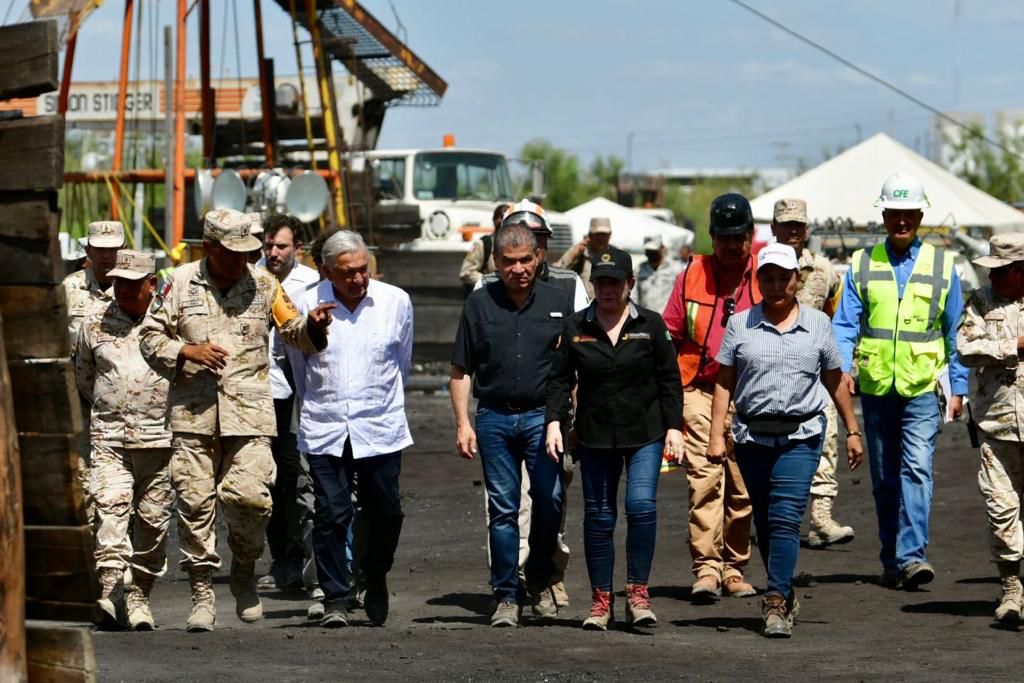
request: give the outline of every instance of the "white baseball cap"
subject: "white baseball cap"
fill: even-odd
[[[799,266],[795,250],[789,245],[778,243],[773,243],[762,248],[758,254],[758,267],[760,268],[766,265],[774,265],[787,270],[798,270]]]

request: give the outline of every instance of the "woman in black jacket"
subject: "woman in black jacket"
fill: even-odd
[[[549,456],[556,459],[563,453],[562,424],[570,418],[566,410],[574,386],[577,390],[575,430],[584,499],[584,547],[593,593],[592,611],[582,627],[605,631],[612,618],[612,595],[617,492],[622,470],[626,470],[627,563],[626,620],[633,626],[655,625],[647,587],[656,538],[656,489],[664,452],[682,462],[682,391],[675,351],[663,319],[656,312],[630,304],[628,297],[634,281],[630,255],[613,247],[593,259],[591,279],[595,286],[595,302],[568,319],[548,381],[546,448]]]

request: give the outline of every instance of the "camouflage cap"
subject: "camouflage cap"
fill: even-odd
[[[259,237],[263,235],[264,231],[262,224],[262,214],[258,212],[252,212],[244,214],[251,220],[250,229],[250,234]]]
[[[118,221],[96,221],[89,224],[88,229],[88,236],[84,246],[100,248],[119,248],[125,245],[125,232],[123,224]]]
[[[990,254],[972,260],[975,265],[988,268],[997,268],[1017,262],[1024,261],[1024,233],[1000,233],[992,236],[989,241]]]
[[[251,234],[251,220],[246,214],[232,209],[215,209],[206,213],[204,220],[204,226],[203,239],[219,243],[226,248],[236,252],[247,253],[262,247],[262,242]]]
[[[774,207],[773,220],[778,223],[791,222],[808,223],[806,202],[802,199],[786,198],[775,202]]]
[[[122,249],[117,252],[115,266],[109,273],[109,277],[139,280],[155,274],[156,269],[155,257],[152,253],[148,253],[127,249]]]
[[[610,234],[612,231],[611,222],[609,218],[605,217],[594,217],[590,219],[589,230],[590,234]]]

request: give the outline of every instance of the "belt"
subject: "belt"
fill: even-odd
[[[515,413],[525,412],[546,406],[546,401],[542,400],[506,401],[480,400],[478,405],[494,410]]]
[[[822,412],[795,416],[787,415],[775,415],[769,414],[757,416],[749,416],[739,415],[740,419],[745,423],[749,431],[756,434],[775,435],[787,435],[795,433],[803,423],[822,415]]]

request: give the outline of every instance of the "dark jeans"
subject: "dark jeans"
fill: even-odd
[[[488,501],[491,560],[491,583],[496,599],[500,601],[517,598],[519,591],[518,565],[519,541],[518,517],[520,504],[522,464],[525,460],[530,481],[531,523],[529,538],[530,552],[524,570],[529,586],[548,586],[554,569],[553,556],[561,523],[563,492],[561,480],[562,465],[553,461],[546,455],[544,445],[544,408],[518,412],[509,411],[480,404],[477,411],[475,424]]]
[[[825,418],[821,417],[822,433],[815,437],[772,447],[751,443],[735,444],[736,459],[750,497],[759,550],[768,576],[766,593],[777,593],[789,598],[799,550],[801,525],[809,497],[812,480],[820,459],[824,440]]]
[[[356,561],[370,586],[379,585],[391,569],[404,517],[401,507],[399,487],[401,452],[357,459],[353,459],[350,442],[346,442],[342,456],[327,454],[310,454],[308,459],[313,479],[315,502],[313,545],[319,581],[327,600],[344,598],[352,588],[352,577],[346,562],[346,543],[354,513],[351,491],[354,486],[366,532],[364,552]]]
[[[912,563],[926,561],[926,552],[929,540],[929,519],[933,488],[932,463],[940,419],[938,399],[934,391],[912,398],[905,398],[893,391],[884,396],[861,395],[864,419],[865,443],[868,452],[881,548],[880,559],[885,570],[903,569]]]
[[[607,591],[612,590],[614,563],[614,534],[617,518],[617,497],[622,470],[626,470],[625,508],[627,523],[626,553],[627,557],[627,583],[648,584],[655,546],[657,517],[656,508],[656,495],[664,444],[663,439],[635,449],[595,449],[579,446],[582,488],[584,500],[584,546],[587,566],[592,588]]]
[[[299,568],[305,556],[303,544],[303,514],[298,497],[299,478],[305,476],[301,464],[296,435],[291,432],[291,420],[294,403],[293,398],[283,399],[274,399],[274,403],[278,435],[271,440],[271,449],[277,470],[276,482],[271,488],[273,508],[266,534],[271,557],[276,561],[292,561]]]

